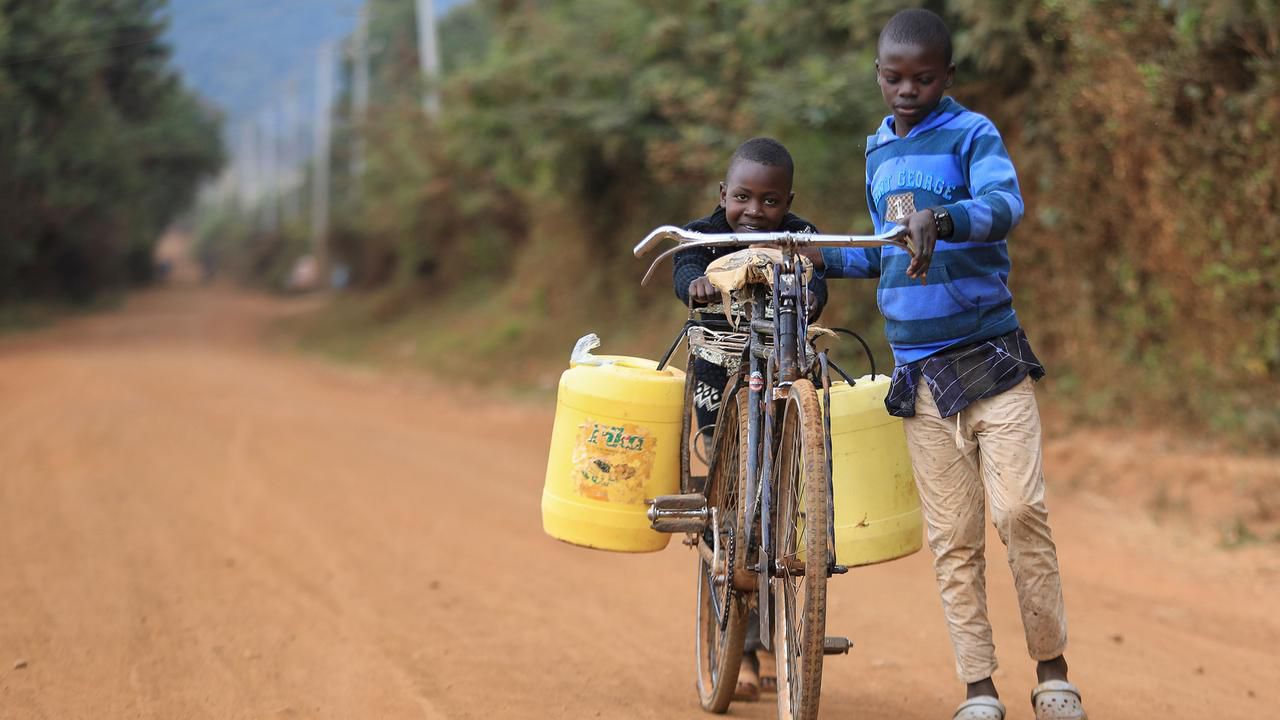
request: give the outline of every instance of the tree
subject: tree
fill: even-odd
[[[151,249],[164,226],[187,206],[200,180],[217,169],[221,162],[217,116],[184,88],[169,64],[169,49],[159,40],[163,27],[160,0],[52,0],[40,3],[0,3],[0,199],[0,300],[34,296],[87,299],[100,289],[146,277]]]

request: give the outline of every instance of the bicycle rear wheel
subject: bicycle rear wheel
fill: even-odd
[[[828,550],[828,480],[822,411],[812,382],[802,379],[792,385],[786,404],[776,463],[777,492],[774,531],[778,574],[772,579],[779,621],[774,626],[774,645],[778,682],[778,717],[783,720],[811,720],[817,717],[820,697],[825,633]]]
[[[696,630],[697,688],[703,709],[714,713],[724,713],[733,699],[743,651],[747,614],[747,599],[732,587],[733,572],[743,572],[743,534],[740,529],[740,504],[747,457],[747,433],[746,392],[741,390],[736,397],[725,397],[718,424],[713,465],[709,472],[706,490],[708,507],[713,510],[713,522],[699,537],[699,549]]]

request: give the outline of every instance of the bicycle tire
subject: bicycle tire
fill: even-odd
[[[823,417],[816,390],[810,381],[803,379],[793,382],[787,398],[776,461],[777,477],[775,540],[778,574],[773,579],[778,619],[773,631],[778,683],[778,717],[782,720],[814,720],[818,715],[823,664],[828,570],[828,489]],[[802,566],[803,575],[791,574]]]
[[[698,560],[695,650],[697,665],[697,688],[702,709],[714,713],[724,713],[732,701],[740,668],[747,626],[747,598],[731,587],[727,577],[728,562],[733,562],[735,572],[744,572],[743,549],[744,535],[741,531],[739,506],[742,502],[747,453],[747,434],[746,391],[741,391],[732,399],[726,398],[720,414],[715,440],[716,462],[708,476],[706,490],[709,508],[715,508],[723,529],[721,544],[725,549],[725,568],[711,568],[700,552]],[[710,529],[700,537],[700,542],[708,542]],[[718,600],[723,610],[717,613],[714,603]],[[719,585],[715,582],[717,574],[724,576]],[[731,544],[736,553],[727,552]]]

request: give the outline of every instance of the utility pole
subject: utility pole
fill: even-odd
[[[301,217],[300,180],[301,173],[300,168],[303,156],[299,137],[300,115],[297,81],[290,79],[282,100],[281,108],[283,139],[281,146],[281,173],[283,177],[280,187],[283,215],[286,224],[296,224]]]
[[[437,31],[433,0],[416,0],[420,68],[428,87],[424,99],[424,110],[431,117],[439,111],[440,103],[436,86],[439,76],[439,67],[440,63]]]
[[[331,122],[331,109],[335,83],[334,79],[336,54],[332,42],[321,46],[317,54],[312,156],[311,252],[316,261],[322,282],[327,279],[328,269],[329,201]]]
[[[263,112],[261,117],[262,133],[266,151],[262,153],[263,164],[262,175],[265,181],[265,187],[263,211],[263,230],[268,233],[275,233],[279,228],[279,210],[278,206],[280,186],[279,180],[277,122],[275,108],[269,105]]]
[[[239,177],[238,182],[239,191],[238,195],[239,205],[242,217],[250,217],[256,198],[256,156],[254,130],[252,123],[248,121],[241,121],[239,128],[239,146],[236,155],[236,171]]]
[[[369,5],[365,4],[360,7],[358,24],[354,39],[353,52],[354,56],[352,89],[354,125],[351,171],[353,176],[357,181],[364,171],[365,161],[364,123],[367,115],[370,93],[369,28]]]

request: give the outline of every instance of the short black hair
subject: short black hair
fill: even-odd
[[[946,64],[950,65],[952,61],[953,49],[951,34],[943,19],[935,13],[926,9],[907,9],[896,13],[883,28],[879,36],[877,47],[877,53],[882,43],[888,41],[930,49],[937,49],[943,52]]]
[[[794,163],[792,157],[786,148],[779,142],[769,137],[755,137],[741,144],[735,151],[731,157],[726,176],[739,161],[748,161],[764,165],[784,168],[790,182],[794,177]]]

